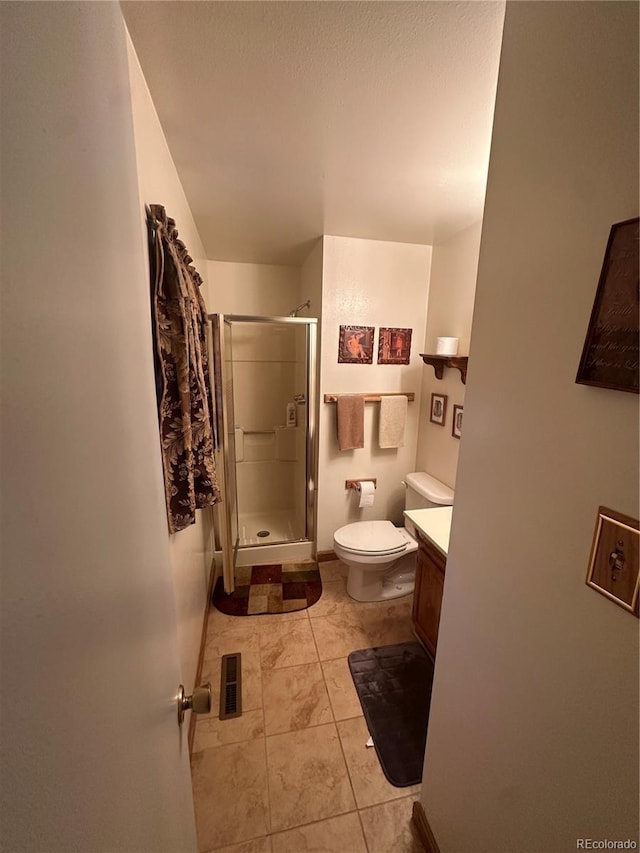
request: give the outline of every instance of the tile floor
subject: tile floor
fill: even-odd
[[[302,853],[309,850],[318,853],[420,853],[423,849],[410,828],[412,804],[419,796],[420,786],[399,789],[386,782],[374,750],[365,748],[368,732],[347,664],[347,655],[353,650],[413,640],[410,595],[390,602],[360,603],[351,600],[346,593],[346,566],[338,561],[320,563],[324,594],[312,608],[291,613],[238,618],[212,610],[209,617],[202,681],[212,681],[214,714],[218,711],[221,655],[241,651],[243,672],[243,715],[223,722],[213,715],[197,719],[192,760],[192,776],[200,853]]]

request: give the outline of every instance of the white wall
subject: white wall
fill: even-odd
[[[435,354],[438,336],[459,337],[459,355],[468,355],[469,350],[481,231],[480,221],[444,242],[433,247],[425,344],[424,352]],[[442,380],[436,379],[433,367],[425,366],[422,378],[422,393],[416,466],[417,470],[424,470],[451,487],[455,487],[460,441],[452,436],[453,405],[464,405],[466,387],[458,370],[445,368]],[[432,393],[448,396],[444,427],[430,422],[430,406]]]
[[[257,316],[286,316],[304,300],[300,298],[300,267],[288,266],[229,262],[210,260],[208,264],[208,308],[211,313],[243,314]],[[313,313],[306,310],[300,316],[317,316]]]
[[[172,581],[166,544],[166,519],[155,407],[150,318],[139,209],[125,33],[118,3],[0,3],[2,19],[2,419],[2,772],[0,776],[3,850],[65,853],[129,851],[177,853],[196,849],[187,749],[176,724],[175,699],[180,671]]]
[[[188,204],[131,40],[127,35],[127,43],[140,201],[140,222],[144,225],[144,205],[158,203],[164,206],[169,216],[174,219],[180,236],[194,261],[194,265],[205,281],[202,286],[206,301],[206,277],[208,272],[204,249]],[[213,555],[213,513],[211,508],[196,512],[196,523],[173,535],[166,534],[175,585],[183,675],[188,691],[194,684],[199,653],[204,612],[208,605],[207,596],[209,572]],[[145,256],[148,267],[148,252]]]
[[[300,303],[308,299],[312,302],[309,309],[304,309],[299,316],[306,316],[320,318],[322,313],[322,274],[323,240],[319,238],[300,269]]]
[[[559,3],[515,2],[507,6],[477,288],[465,417],[421,799],[442,853],[559,853],[577,849],[576,838],[638,840],[638,620],[584,584],[597,509],[602,504],[638,518],[638,396],[574,383],[611,224],[638,215],[638,6],[631,3]]]
[[[404,500],[403,477],[414,469],[423,364],[419,354],[423,348],[432,247],[426,246],[326,236],[323,240],[323,272],[318,495],[318,550],[330,550],[333,546],[333,533],[339,527],[351,521],[386,518],[401,524]],[[416,393],[416,401],[409,404],[404,448],[380,449],[378,442],[379,404],[365,404],[365,448],[357,450],[340,452],[336,436],[336,406],[322,403],[324,393],[410,392]],[[374,356],[372,365],[338,364],[339,325],[367,325],[376,327]],[[413,328],[410,365],[377,365],[377,341],[380,327]],[[357,494],[344,488],[346,478],[378,478],[374,507],[359,510]]]
[[[436,353],[437,338],[441,336],[459,337],[459,355],[468,355],[469,351],[482,223],[478,222],[444,242],[433,246],[427,325],[425,341],[426,352]]]

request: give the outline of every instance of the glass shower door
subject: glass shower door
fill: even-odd
[[[240,547],[277,544],[301,540],[307,536],[305,504],[307,476],[306,442],[307,422],[307,327],[301,323],[278,322],[277,318],[241,319],[232,320],[234,406],[236,425],[236,467],[238,506],[238,531]]]
[[[316,343],[317,321],[312,318],[256,317],[232,315],[212,315],[214,334],[214,377],[221,479],[224,495],[219,520],[219,533],[223,556],[225,591],[232,591],[235,566],[302,559],[312,556],[314,539],[316,442],[315,421],[316,395]]]

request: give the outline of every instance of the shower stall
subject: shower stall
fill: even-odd
[[[233,592],[235,567],[308,558],[313,555],[315,534],[316,404],[316,353],[317,319],[296,317],[261,317],[212,314],[214,405],[216,416],[219,479],[223,494],[218,523],[225,592]]]

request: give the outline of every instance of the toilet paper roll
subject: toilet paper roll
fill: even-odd
[[[436,354],[441,355],[456,356],[458,351],[459,338],[455,337],[438,337],[437,339]]]
[[[374,502],[375,486],[372,481],[362,481],[360,484],[360,497],[359,506],[360,508],[372,506]]]

